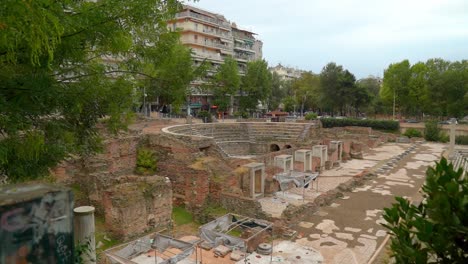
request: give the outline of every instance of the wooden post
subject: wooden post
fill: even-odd
[[[95,208],[91,206],[82,206],[74,209],[74,225],[75,245],[84,244],[88,245],[88,249],[84,251],[81,256],[83,260],[83,264],[96,264],[95,233],[95,227],[94,214]]]

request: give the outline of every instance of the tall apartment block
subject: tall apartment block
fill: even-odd
[[[168,22],[168,26],[173,30],[180,30],[181,34],[181,43],[191,48],[193,53],[194,65],[200,64],[204,60],[209,61],[213,67],[213,71],[208,75],[213,75],[218,67],[223,63],[226,56],[232,56],[238,63],[240,75],[245,73],[247,62],[259,59],[262,59],[262,42],[254,37],[255,33],[238,28],[236,24],[229,21],[222,15],[214,13],[187,5],[184,5],[182,11],[177,14],[174,20]],[[209,92],[204,92],[200,89],[204,82],[202,79],[191,83],[190,109],[197,111],[198,109],[210,107],[211,95]]]

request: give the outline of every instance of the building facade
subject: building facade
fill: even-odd
[[[182,44],[187,46],[192,50],[193,54],[194,65],[198,65],[205,60],[211,63],[212,69],[208,74],[207,79],[214,75],[217,69],[228,55],[232,57],[238,62],[239,72],[242,76],[245,73],[247,62],[262,58],[262,49],[263,43],[259,40],[255,38],[255,33],[238,28],[236,24],[229,21],[222,15],[214,13],[188,5],[184,5],[182,11],[177,14],[174,20],[168,22],[168,25],[171,30],[179,30],[181,35],[180,39]],[[187,112],[192,113],[204,108],[211,107],[211,93],[202,87],[208,81],[205,79],[191,82],[191,92]]]
[[[297,68],[287,67],[280,64],[276,65],[278,66],[272,67],[270,68],[270,72],[278,74],[282,80],[294,80],[300,78],[303,72],[304,73],[306,71],[298,69]]]

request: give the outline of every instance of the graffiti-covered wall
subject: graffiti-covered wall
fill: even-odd
[[[0,188],[0,263],[39,263],[58,264],[73,263],[73,197],[70,190],[48,185],[15,185]]]

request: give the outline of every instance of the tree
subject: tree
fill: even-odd
[[[169,42],[160,41],[167,33],[165,22],[174,16],[180,6],[178,1],[143,0],[121,1],[110,0],[92,1],[47,0],[37,1],[8,1],[0,1],[0,29],[2,34],[0,44],[0,172],[8,176],[11,181],[16,181],[41,177],[47,174],[49,169],[71,154],[87,155],[99,149],[98,124],[103,117],[110,130],[115,132],[124,127],[132,115],[135,91],[145,78],[158,79],[158,73],[154,65],[164,55],[157,53]]]
[[[316,75],[311,72],[304,72],[301,77],[294,81],[292,85],[295,93],[296,101],[300,104],[301,108],[301,117],[304,113],[304,110],[306,105],[309,107],[317,109],[318,108],[320,92],[320,76]]]
[[[355,86],[356,81],[355,77],[352,73],[347,70],[344,70],[342,66],[339,66],[332,62],[326,65],[322,70],[320,75],[320,79],[322,98],[322,103],[329,106],[333,115],[336,110],[339,110],[341,115],[345,115],[346,107],[352,103],[353,97],[353,93]]]
[[[373,99],[373,97],[371,93],[367,87],[359,83],[353,86],[352,96],[350,100],[351,101],[351,105],[354,109],[356,117],[357,116],[359,116],[361,108],[365,108],[366,106],[368,107],[371,103]]]
[[[219,110],[225,111],[229,109],[230,114],[233,115],[234,101],[234,96],[238,93],[241,82],[237,62],[233,58],[228,56],[224,59],[224,63],[220,66],[217,72],[214,77],[213,91],[214,102],[218,107]]]
[[[271,85],[271,92],[267,100],[267,105],[269,110],[274,110],[278,108],[280,104],[286,93],[285,92],[284,87],[284,83],[276,72],[273,72],[272,76]]]
[[[463,170],[454,171],[453,165],[448,163],[443,157],[440,162],[436,164],[434,168],[429,168],[426,173],[427,177],[423,189],[424,201],[415,206],[407,200],[400,197],[395,198],[397,202],[389,208],[385,208],[383,217],[388,222],[384,225],[389,231],[392,236],[391,247],[396,263],[468,263],[468,178],[463,177]]]
[[[408,82],[408,93],[410,104],[406,107],[409,114],[422,116],[423,112],[428,111],[428,101],[429,97],[426,80],[427,68],[425,64],[420,62],[411,66],[411,73],[410,78]]]
[[[190,93],[189,86],[192,80],[205,76],[208,68],[208,64],[203,62],[196,66],[193,62],[190,50],[179,42],[179,33],[169,33],[161,36],[158,47],[160,49],[156,53],[163,55],[152,62],[151,69],[147,68],[147,73],[158,78],[148,78],[144,79],[144,83],[147,87],[148,100],[153,101],[159,101],[160,106],[172,104],[173,109],[177,111],[185,102]]]
[[[390,64],[388,68],[384,72],[383,84],[380,96],[381,96],[383,102],[390,106],[391,105],[395,112],[397,108],[404,111],[410,102],[408,98],[408,84],[411,74],[410,68],[410,64],[408,60],[403,61],[398,63]]]
[[[379,97],[381,86],[381,82],[378,78],[371,76],[368,77],[361,79],[356,82],[356,85],[362,92],[367,91],[365,96],[362,98],[358,97],[358,100],[363,104],[358,104],[360,108],[365,108],[367,113],[375,113],[384,111],[381,106],[381,102]],[[369,100],[366,104],[366,99],[367,95]]]
[[[250,112],[255,111],[257,106],[259,102],[265,103],[271,94],[272,88],[272,78],[271,74],[268,69],[268,63],[264,60],[258,60],[252,61],[247,63],[247,69],[245,75],[242,80],[242,87],[240,101],[240,107],[241,111],[246,111]]]

